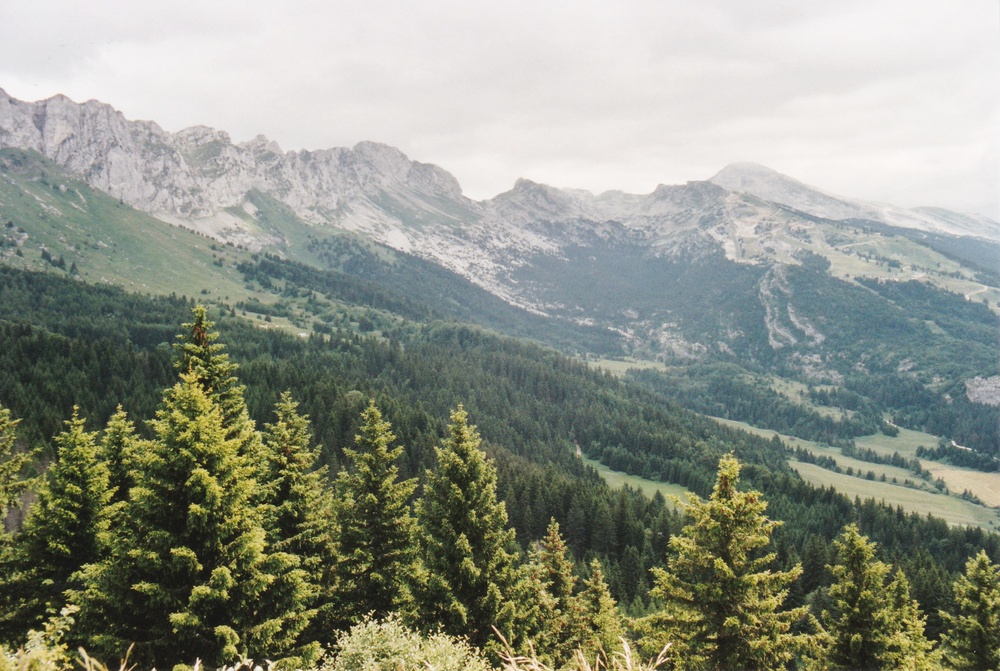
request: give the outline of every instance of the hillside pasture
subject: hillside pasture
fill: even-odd
[[[1000,531],[1000,512],[951,496],[879,482],[872,482],[864,479],[827,470],[817,465],[791,461],[790,465],[806,481],[821,487],[833,486],[837,491],[851,497],[858,497],[863,500],[873,498],[889,505],[902,507],[905,511],[938,517],[955,526],[977,526],[990,531]]]

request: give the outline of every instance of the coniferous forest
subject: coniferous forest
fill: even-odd
[[[607,668],[720,669],[993,669],[1000,667],[1000,537],[806,484],[787,466],[787,445],[731,429],[674,405],[654,390],[612,377],[558,353],[455,322],[393,322],[373,336],[342,329],[300,337],[258,328],[230,311],[208,309],[185,297],[150,298],[43,275],[0,269],[0,509],[6,522],[0,553],[0,668],[53,669],[124,662],[137,668],[222,667],[248,658],[289,668],[370,669]],[[578,453],[620,470],[684,486],[693,494],[683,503],[609,487]]]

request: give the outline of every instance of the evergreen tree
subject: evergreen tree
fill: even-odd
[[[537,633],[534,643],[540,658],[551,660],[558,667],[570,661],[582,638],[583,614],[578,601],[573,594],[577,579],[573,572],[573,564],[555,518],[551,519],[544,536],[534,547],[528,573],[536,585],[535,592],[538,598]]]
[[[917,602],[911,598],[909,583],[905,574],[899,571],[889,587],[889,608],[897,625],[893,636],[890,640],[883,663],[885,667],[909,671],[930,671],[939,668],[938,655],[932,653],[933,643],[925,637],[926,620],[921,613]]]
[[[599,560],[593,559],[590,565],[590,577],[583,582],[583,589],[576,598],[581,616],[581,632],[579,646],[587,660],[601,654],[605,656],[620,645],[620,640],[625,634],[624,624],[603,575],[603,571]]]
[[[119,404],[116,411],[109,419],[101,439],[102,457],[107,466],[109,478],[109,487],[112,502],[123,504],[128,499],[129,491],[134,483],[134,475],[140,442],[133,424],[128,418],[127,414]]]
[[[515,533],[509,526],[505,505],[496,498],[496,468],[479,448],[480,438],[475,427],[467,425],[467,414],[460,405],[452,414],[446,440],[437,451],[438,468],[428,472],[423,497],[417,504],[417,515],[421,528],[420,541],[423,572],[417,590],[418,617],[423,624],[439,623],[445,633],[467,637],[474,646],[490,649],[496,645],[492,627],[496,627],[510,642],[513,638],[512,626],[518,614],[517,597],[521,580],[514,555],[507,549],[515,544]]]
[[[965,573],[954,582],[955,613],[941,612],[946,630],[942,637],[942,646],[946,662],[955,669],[974,670],[1000,669],[1000,565],[994,564],[984,550],[967,561]]]
[[[136,643],[136,661],[163,666],[200,660],[215,667],[244,654],[260,658],[279,656],[290,648],[308,621],[303,607],[310,595],[296,557],[283,553],[267,554],[261,509],[253,503],[257,483],[246,457],[239,453],[239,438],[227,437],[222,411],[206,393],[195,373],[181,373],[181,382],[165,392],[163,405],[151,423],[156,435],[137,472],[125,515],[131,521],[130,532],[116,538],[110,558],[87,568],[87,590],[80,596],[81,618],[95,645],[109,657],[122,656],[130,643]]]
[[[255,474],[259,482],[263,482],[266,476],[266,464],[259,434],[249,416],[244,397],[245,388],[236,377],[238,366],[231,362],[224,346],[217,342],[219,335],[214,329],[215,323],[208,319],[207,308],[199,305],[192,309],[193,321],[182,325],[184,331],[176,337],[180,341],[174,345],[179,355],[175,365],[181,373],[188,373],[220,409],[226,438],[237,439],[240,453],[249,456],[251,463],[259,468]]]
[[[396,463],[403,453],[402,446],[391,446],[396,437],[378,409],[372,401],[363,412],[360,433],[355,436],[355,447],[343,450],[348,463],[338,476],[339,501],[340,561],[339,570],[341,581],[338,598],[342,614],[350,625],[356,624],[369,612],[379,619],[404,608],[410,603],[409,586],[415,574],[415,555],[414,520],[410,512],[409,499],[416,486],[416,479],[399,481]]]
[[[741,492],[737,488],[740,466],[731,454],[721,458],[715,485],[709,501],[703,502],[692,495],[687,510],[690,522],[679,535],[669,539],[673,554],[668,559],[667,570],[653,568],[655,584],[653,595],[666,600],[667,611],[655,619],[667,628],[667,637],[677,642],[677,656],[683,665],[716,669],[771,669],[779,667],[791,659],[801,639],[790,632],[791,624],[805,617],[805,607],[783,612],[778,611],[787,596],[788,587],[801,573],[800,565],[788,571],[773,571],[767,567],[775,560],[775,554],[762,552],[779,523],[765,518],[766,503],[756,491]]]
[[[326,467],[317,468],[318,452],[313,446],[308,417],[298,414],[298,405],[286,390],[275,407],[276,423],[265,425],[264,444],[268,462],[268,541],[272,551],[286,552],[298,557],[316,594],[311,605],[318,611],[303,639],[330,643],[334,634],[333,600],[338,562],[333,493],[326,483]]]
[[[198,305],[192,309],[193,321],[182,325],[184,331],[176,338],[180,341],[174,346],[179,355],[175,365],[181,373],[192,375],[203,391],[212,398],[220,408],[224,426],[229,432],[246,420],[246,409],[244,397],[245,387],[239,383],[236,373],[238,366],[230,361],[228,354],[224,353],[225,346],[217,342],[219,335],[214,329],[215,323],[209,320],[207,310],[204,306]]]
[[[924,621],[910,595],[908,581],[901,571],[890,585],[885,585],[893,567],[876,559],[876,545],[860,534],[856,525],[850,524],[834,543],[838,563],[829,567],[834,580],[829,589],[828,609],[822,612],[821,619],[827,633],[826,649],[819,654],[826,657],[828,667],[838,669],[904,668],[904,662],[912,668],[924,668],[931,664],[930,645],[924,634]]]
[[[5,639],[39,627],[49,611],[56,612],[67,603],[66,591],[77,586],[76,574],[84,564],[97,561],[101,554],[103,536],[108,526],[106,507],[110,499],[107,468],[100,458],[95,433],[87,432],[75,407],[72,419],[66,422],[66,429],[55,438],[59,458],[47,472],[36,503],[30,511],[22,531],[15,539],[9,583],[3,587],[9,601],[3,622]]]
[[[22,471],[35,455],[36,451],[16,452],[16,428],[20,420],[11,418],[10,410],[0,406],[0,525],[2,525],[9,511],[18,504],[21,493],[31,485],[31,481],[21,478]]]

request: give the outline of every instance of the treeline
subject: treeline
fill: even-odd
[[[443,418],[460,402],[477,418],[487,452],[495,459],[501,474],[499,491],[508,504],[522,544],[539,539],[550,517],[575,529],[608,529],[607,518],[615,520],[612,534],[575,532],[570,540],[579,556],[605,550],[608,538],[638,538],[629,528],[652,528],[664,514],[664,502],[614,494],[574,456],[576,446],[605,454],[626,472],[655,474],[706,495],[719,457],[732,449],[747,465],[746,473],[771,501],[790,550],[801,555],[810,533],[830,543],[846,520],[858,519],[857,507],[842,495],[805,484],[787,468],[785,446],[683,411],[655,395],[551,351],[454,324],[417,325],[400,322],[382,337],[363,337],[341,329],[332,335],[296,338],[235,319],[224,308],[218,326],[241,368],[249,414],[260,426],[269,421],[282,389],[295,389],[304,414],[310,415],[322,462],[335,473],[343,463],[342,448],[353,440],[362,399],[374,398],[406,448],[400,467],[404,477],[419,476],[431,465]],[[0,270],[0,316],[32,323],[0,329],[9,336],[0,349],[0,374],[20,382],[4,388],[3,402],[24,420],[18,433],[31,445],[51,441],[75,403],[92,422],[105,423],[119,401],[132,417],[151,417],[163,389],[172,379],[170,342],[192,303],[184,298],[149,299],[107,287],[93,287],[45,275]],[[900,516],[892,508],[879,527],[862,529],[885,548],[905,544],[917,525],[934,560],[948,573],[957,572],[976,547],[996,552],[995,537],[976,530],[953,529],[918,516]],[[626,551],[641,576],[660,559],[640,540],[612,544],[607,576],[616,597],[639,610],[649,604],[631,602],[633,579],[619,580]],[[140,423],[136,430],[148,438],[149,428]],[[84,336],[68,338],[48,330]],[[20,350],[22,340],[36,344]]]
[[[147,439],[139,436],[129,415],[119,409],[99,431],[89,431],[76,410],[55,439],[60,455],[37,487],[38,498],[19,533],[4,538],[0,560],[0,640],[15,646],[31,641],[15,658],[30,666],[42,659],[66,664],[77,645],[112,661],[129,652],[133,664],[182,667],[197,659],[212,667],[250,658],[276,660],[280,668],[405,668],[407,659],[424,659],[433,644],[437,660],[459,660],[454,668],[481,669],[503,660],[505,669],[588,668],[587,658],[609,664],[607,652],[626,639],[670,669],[743,669],[994,668],[1000,660],[1000,629],[981,626],[1000,617],[1000,568],[984,550],[964,562],[964,573],[945,587],[953,597],[949,609],[938,611],[940,641],[928,637],[927,621],[906,573],[878,558],[878,548],[853,524],[840,528],[832,546],[811,535],[801,562],[788,547],[760,492],[740,488],[741,465],[731,453],[721,457],[708,499],[689,498],[682,524],[666,516],[655,530],[627,524],[609,540],[630,550],[657,541],[662,562],[639,587],[650,594],[649,614],[627,619],[615,605],[599,558],[577,563],[557,521],[550,520],[540,540],[523,553],[498,494],[498,474],[464,408],[455,409],[422,481],[401,476],[403,449],[374,402],[362,403],[361,422],[336,477],[328,480],[306,418],[289,392],[273,406],[274,421],[257,430],[245,404],[246,392],[203,309],[198,306],[177,347],[177,382],[164,390]],[[0,514],[6,514],[27,484],[18,473],[30,456],[16,449],[17,420],[0,408]],[[871,505],[859,507],[866,524],[882,511]],[[756,476],[789,477],[756,467]]]
[[[974,469],[986,472],[993,472],[1000,471],[1000,458],[990,456],[976,452],[968,448],[957,447],[943,441],[935,447],[918,446],[916,453],[917,457],[946,462],[955,465]]]
[[[870,502],[851,501],[833,490],[809,486],[787,468],[785,447],[685,412],[662,398],[548,350],[506,339],[464,325],[399,323],[380,337],[362,336],[343,330],[302,339],[257,327],[221,309],[219,328],[232,356],[240,362],[248,411],[259,427],[271,422],[282,390],[294,388],[301,413],[309,416],[321,463],[336,474],[346,463],[343,447],[351,446],[366,399],[374,399],[406,449],[399,462],[401,478],[421,477],[432,466],[443,431],[442,418],[461,402],[477,422],[487,451],[498,468],[497,495],[505,502],[522,549],[543,537],[551,517],[557,520],[572,551],[585,564],[600,559],[611,593],[628,613],[638,616],[652,608],[650,568],[665,565],[666,542],[680,524],[661,498],[645,499],[636,492],[613,492],[575,457],[575,447],[637,458],[635,471],[623,461],[623,469],[640,475],[646,459],[668,461],[660,476],[686,482],[693,491],[708,495],[719,457],[732,449],[746,465],[742,475],[769,499],[772,516],[786,523],[775,532],[781,566],[788,568],[811,547],[829,548],[845,523],[853,520],[907,574],[928,618],[928,634],[938,636],[937,608],[950,608],[950,581],[978,549],[1000,558],[997,537],[977,529],[952,529],[942,522]],[[27,445],[48,443],[50,456],[59,449],[52,441],[76,403],[94,426],[104,426],[120,401],[130,417],[152,417],[175,373],[169,344],[193,302],[183,298],[150,299],[37,274],[0,273],[12,302],[0,302],[5,317],[33,323],[10,326],[0,361],[21,383],[13,397],[0,399],[24,420],[17,431]],[[802,594],[797,586],[790,597],[797,604],[827,579],[823,563],[805,566]],[[140,423],[135,430],[144,438],[153,438],[150,426]],[[57,363],[25,367],[24,360],[42,361],[53,356]],[[45,430],[30,413],[34,408],[47,416]],[[29,349],[17,350],[19,339],[36,343]],[[48,328],[86,335],[68,338]]]
[[[613,354],[621,353],[622,347],[618,335],[605,328],[580,325],[567,320],[543,317],[513,306],[466,279],[436,264],[393,250],[375,250],[369,245],[342,237],[313,238],[308,248],[329,266],[326,271],[266,254],[255,256],[252,262],[241,263],[238,267],[245,280],[255,282],[264,288],[289,297],[316,292],[326,298],[350,305],[362,305],[417,321],[452,320],[477,324],[517,337],[531,338],[565,350]],[[306,310],[319,307],[312,301],[305,304]]]
[[[630,378],[692,410],[705,414],[745,422],[754,426],[805,439],[841,447],[852,444],[854,437],[875,433],[882,428],[883,421],[870,407],[860,402],[851,408],[831,402],[821,404],[857,411],[838,419],[822,414],[801,403],[793,402],[736,365],[716,363],[688,367],[683,369],[673,368],[667,374],[650,369],[630,371]],[[814,389],[810,389],[811,400],[834,400],[818,393],[813,397]]]

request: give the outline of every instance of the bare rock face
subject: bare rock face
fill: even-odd
[[[800,263],[804,252],[843,259],[852,247],[825,228],[822,219],[867,219],[896,225],[1000,239],[1000,223],[935,209],[908,210],[854,201],[827,194],[753,163],[729,166],[710,180],[658,188],[644,196],[613,191],[597,195],[582,190],[560,189],[525,180],[488,201],[476,202],[464,197],[454,176],[436,166],[412,161],[396,148],[367,141],[348,148],[287,152],[262,135],[236,145],[226,132],[198,125],[171,134],[150,121],[130,121],[110,106],[94,100],[79,104],[61,95],[38,102],[20,102],[0,90],[0,147],[33,150],[131,206],[161,218],[252,249],[280,249],[283,232],[254,221],[253,193],[261,193],[282,203],[307,224],[356,231],[393,248],[429,259],[462,275],[513,304],[540,311],[549,310],[543,289],[517,281],[518,270],[540,256],[566,258],[569,248],[605,244],[630,246],[650,255],[681,258],[723,253],[732,261],[769,267]],[[793,311],[782,311],[769,322],[774,345],[822,341],[822,335]],[[784,304],[780,284],[766,285],[761,296]]]
[[[414,162],[392,147],[365,141],[350,149],[335,149],[312,152],[283,152],[277,144],[262,136],[236,146],[226,132],[198,125],[172,134],[164,131],[153,122],[131,121],[108,105],[93,100],[79,105],[62,95],[34,103],[18,101],[0,90],[0,147],[31,149],[86,179],[88,183],[140,210],[188,220],[212,216],[221,210],[242,203],[250,190],[257,189],[279,198],[309,222],[365,229],[380,222],[384,227],[391,223],[375,202],[387,196],[418,209],[429,199],[456,200],[466,209],[471,207],[453,176],[437,167]],[[343,221],[346,204],[355,211],[354,221]]]
[[[966,391],[968,399],[974,403],[1000,407],[1000,375],[988,378],[976,377],[966,381]]]

